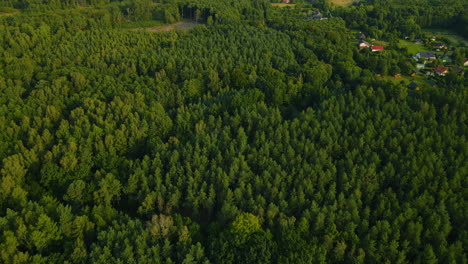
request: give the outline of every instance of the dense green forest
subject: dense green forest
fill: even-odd
[[[438,86],[414,91],[401,83],[389,81],[376,75],[411,74],[415,64],[407,52],[394,44],[402,34],[422,35],[421,29],[428,26],[456,27],[460,35],[467,32],[468,5],[462,0],[441,1],[437,0],[403,1],[367,0],[347,8],[335,8],[324,1],[284,8],[272,7],[269,0],[222,0],[126,1],[92,0],[47,1],[39,0],[1,0],[0,11],[0,263],[292,263],[467,263],[468,234],[467,223],[467,89],[468,78],[453,73],[438,81]],[[383,53],[357,50],[351,29],[359,29],[389,42]],[[168,23],[193,20],[199,23],[192,29],[156,33],[128,28],[153,22]],[[326,20],[303,19],[313,8],[330,9],[334,15]],[[456,50],[462,58],[468,57],[468,49],[461,47]]]

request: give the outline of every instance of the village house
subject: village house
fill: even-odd
[[[416,83],[415,82],[411,82],[408,86],[409,89],[414,90],[418,90],[416,91],[420,90],[420,86]]]
[[[420,39],[417,39],[413,42],[416,44],[424,44],[424,41]]]
[[[445,67],[441,65],[438,65],[434,70],[437,75],[441,76],[445,76],[448,72],[448,68]]]
[[[432,46],[436,49],[447,49],[447,46],[443,43],[437,43]]]
[[[372,52],[383,51],[384,49],[384,47],[382,46],[372,46],[371,48]]]
[[[328,19],[328,18],[321,14],[320,11],[317,11],[307,17],[307,19],[318,20],[323,20]]]
[[[371,45],[367,42],[363,40],[361,40],[359,44],[359,49],[363,49],[371,47],[369,46]]]
[[[417,71],[418,70],[421,70],[425,68],[425,64],[418,63],[416,66]]]
[[[439,56],[438,59],[445,63],[451,63],[452,61],[451,57],[447,55],[443,54]]]
[[[456,66],[452,68],[453,71],[461,75],[464,75],[464,69],[460,67]]]
[[[468,66],[468,58],[465,58],[463,66]]]
[[[434,81],[430,80],[426,82],[428,83],[427,84],[432,88],[437,87],[437,85]]]
[[[424,52],[419,52],[413,57],[416,61],[420,61],[418,60],[423,59],[425,61],[432,61],[436,59],[436,56],[434,52],[426,52],[422,51]]]

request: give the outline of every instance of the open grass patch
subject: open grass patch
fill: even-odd
[[[460,43],[464,43],[464,45],[468,46],[468,39],[463,37],[459,35],[455,32],[450,30],[444,29],[424,29],[423,31],[429,35],[431,35],[440,38],[442,37],[445,38],[451,42],[451,44],[456,46]]]
[[[165,32],[173,30],[187,30],[192,28],[200,24],[193,21],[181,21],[176,23],[170,24],[162,24],[162,22],[154,21],[156,23],[155,25],[145,26],[129,28],[130,30],[135,31],[139,31],[160,32]]]
[[[4,7],[0,7],[0,17],[3,16],[9,16],[14,15],[20,13],[20,10],[14,8]]]
[[[273,6],[285,8],[283,7],[295,7],[296,4],[279,3],[272,3]]]
[[[430,51],[430,49],[423,44],[417,44],[413,42],[405,40],[400,39],[398,44],[400,48],[405,48],[407,49],[409,53],[414,55],[419,52],[424,51]]]
[[[359,2],[359,0],[329,0],[331,3],[337,6],[342,7],[346,7],[351,5],[356,2]]]

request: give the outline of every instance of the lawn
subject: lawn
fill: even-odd
[[[399,42],[399,47],[403,48],[407,48],[407,49],[409,53],[414,55],[419,52],[422,51],[431,51],[423,44],[416,44],[413,42],[405,40],[400,39]]]
[[[442,29],[424,29],[424,32],[428,34],[428,35],[432,35],[438,37],[442,37],[448,39],[451,43],[452,41],[452,45],[458,45],[458,43],[462,42],[466,45],[468,46],[468,39],[463,37],[459,35],[455,32],[450,30]]]
[[[414,82],[421,86],[422,86],[426,85],[428,80],[424,75],[420,74],[419,74],[414,77],[401,75],[403,76],[400,78],[395,78],[391,76],[386,76],[380,77],[384,80],[389,81],[395,84],[400,84],[403,82],[404,87],[405,86],[407,86],[412,82]]]

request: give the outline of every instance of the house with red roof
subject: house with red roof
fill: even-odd
[[[363,49],[371,47],[370,46],[370,44],[368,42],[361,40],[359,44],[359,49]]]
[[[371,48],[372,52],[381,51],[385,50],[384,49],[384,47],[382,46],[372,46]]]
[[[441,76],[445,76],[446,73],[448,73],[448,68],[445,67],[441,65],[439,65],[433,70],[435,71],[437,75]]]

